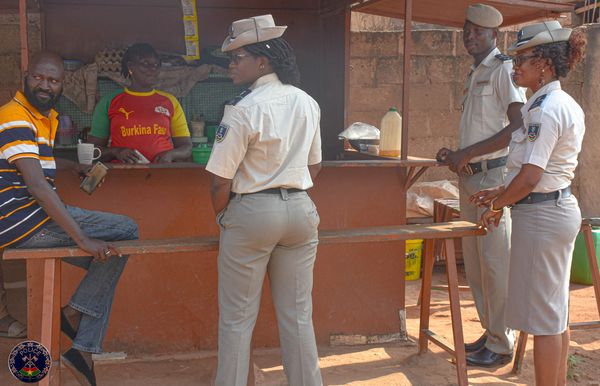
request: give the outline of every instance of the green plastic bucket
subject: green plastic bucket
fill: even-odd
[[[193,162],[204,165],[206,165],[209,159],[211,152],[212,148],[207,146],[208,145],[204,144],[198,147],[194,147],[192,150],[192,156]]]
[[[573,256],[572,266],[571,270],[570,281],[574,283],[589,285],[593,284],[592,280],[592,276],[587,255],[583,233],[580,232],[577,236],[574,249]],[[596,251],[596,258],[600,265],[600,259],[599,255],[600,249],[600,229],[593,229],[592,232],[594,244]]]

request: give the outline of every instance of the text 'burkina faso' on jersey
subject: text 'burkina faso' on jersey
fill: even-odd
[[[17,159],[30,158],[39,160],[45,177],[50,186],[54,189],[54,181],[56,173],[56,166],[53,154],[53,146],[58,124],[57,114],[53,109],[48,118],[31,106],[23,94],[19,92],[10,102],[0,108],[0,248],[31,237],[39,227],[49,220],[48,216],[29,192],[22,175],[18,171],[15,165]]]

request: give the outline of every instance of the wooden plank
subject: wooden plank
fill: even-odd
[[[454,238],[470,236],[486,235],[485,229],[478,225],[467,221],[457,221],[444,223],[407,225],[401,226],[389,226],[330,231],[325,230],[319,232],[320,244],[324,245],[341,242],[350,243],[377,242],[406,240],[413,239],[437,239]]]
[[[527,341],[528,335],[526,332],[521,331],[519,335],[516,347],[516,352],[512,370],[512,374],[518,374],[521,372],[523,360],[524,358]]]
[[[582,229],[585,241],[586,249],[586,253],[588,258],[589,266],[590,271],[592,275],[592,280],[594,288],[595,293],[597,310],[600,317],[600,272],[597,260],[596,251],[594,243],[592,230],[592,226],[588,224],[582,226]]]
[[[428,238],[425,242],[424,252],[423,276],[420,294],[419,302],[421,305],[420,312],[419,339],[418,343],[419,347],[419,354],[423,354],[427,352],[428,348],[428,337],[430,313],[432,279],[434,263],[434,241]]]
[[[580,14],[593,9],[600,8],[600,3],[593,3],[595,4],[590,4],[586,6],[585,6],[575,9],[575,12],[576,14]]]
[[[454,356],[456,361],[458,384],[461,386],[468,386],[468,380],[466,362],[466,356],[462,324],[458,283],[454,245],[454,239],[445,239],[444,244],[446,255],[446,268],[448,284],[448,290],[450,301],[452,327],[454,342]]]
[[[188,238],[179,238],[148,240],[133,240],[112,242],[119,250],[123,255],[140,254],[182,253],[187,252],[195,252],[218,251],[218,238],[214,237],[190,237]],[[69,247],[42,248],[30,249],[5,249],[3,257],[5,260],[26,259],[41,259],[50,258],[73,257],[89,256],[89,253],[74,246]]]
[[[452,238],[468,236],[484,235],[486,231],[479,225],[464,221],[443,223],[388,226],[380,227],[360,228],[344,230],[324,230],[319,233],[320,244],[325,245],[337,243],[355,243],[397,241],[413,239],[429,239]],[[113,242],[123,255],[153,254],[218,251],[218,237],[189,237],[187,238],[177,238],[150,240],[134,240]],[[5,249],[3,256],[4,260],[27,259],[36,259],[89,256],[89,254],[75,246],[65,247],[26,249]]]
[[[596,321],[590,321],[584,322],[570,323],[569,325],[569,329],[572,330],[580,330],[591,329],[600,328],[600,320]]]
[[[44,262],[44,273],[42,303],[41,328],[41,336],[40,343],[50,351],[52,359],[57,359],[60,354],[58,344],[58,336],[60,329],[58,328],[58,322],[55,317],[55,309],[59,309],[60,305],[60,261],[56,259],[46,259]],[[42,386],[60,385],[60,372],[59,365],[50,369],[54,373],[45,377],[39,384]]]
[[[455,357],[455,352],[451,345],[446,339],[432,331],[427,329],[423,331],[429,341],[430,341],[438,346],[443,349],[453,357]]]

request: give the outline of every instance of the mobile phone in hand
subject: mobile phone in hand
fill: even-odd
[[[134,151],[137,156],[139,160],[137,163],[142,164],[149,164],[150,162],[143,154],[136,149],[134,149]]]
[[[101,162],[97,162],[91,169],[88,174],[83,180],[80,185],[80,189],[87,193],[91,195],[96,188],[103,180],[107,173],[108,168],[103,164]]]

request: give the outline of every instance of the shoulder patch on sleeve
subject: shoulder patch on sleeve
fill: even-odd
[[[532,142],[536,140],[538,138],[541,127],[541,123],[529,123],[527,133],[528,139],[531,143]]]
[[[495,58],[499,59],[500,61],[505,62],[512,61],[512,58],[510,56],[503,54],[498,54],[494,56],[496,57]]]
[[[530,111],[535,108],[540,107],[543,103],[548,94],[543,94],[537,98],[529,108],[528,111]]]
[[[252,90],[248,89],[245,89],[238,95],[232,99],[227,101],[225,104],[228,105],[235,105],[238,103],[245,97],[249,94],[250,94]]]
[[[226,124],[222,123],[221,122],[215,134],[215,142],[220,143],[224,140],[228,132],[229,128],[230,127]]]

